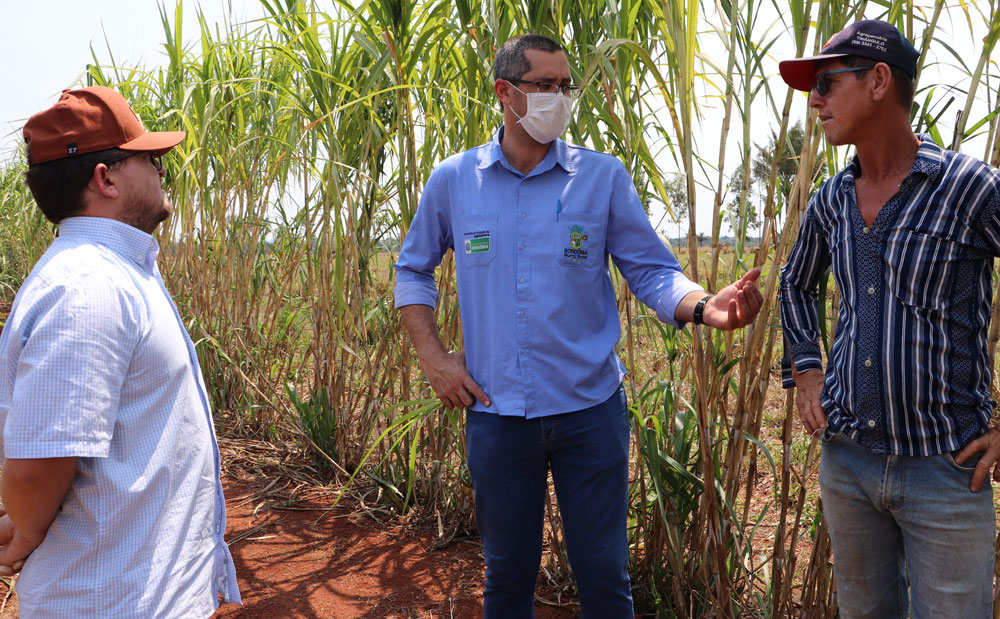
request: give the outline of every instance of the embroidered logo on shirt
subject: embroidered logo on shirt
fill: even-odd
[[[468,255],[482,253],[488,253],[490,250],[490,233],[487,229],[465,233],[465,253]]]
[[[569,247],[564,248],[564,258],[576,262],[582,262],[587,260],[588,256],[588,250],[584,247],[584,243],[589,239],[586,231],[581,225],[573,225],[568,227],[570,233],[569,240]]]

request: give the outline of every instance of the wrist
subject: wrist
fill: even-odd
[[[697,325],[704,324],[704,312],[707,304],[715,295],[707,294],[699,300],[694,307],[692,317],[692,322]]]

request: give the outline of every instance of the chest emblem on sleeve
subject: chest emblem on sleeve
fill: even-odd
[[[588,240],[588,235],[585,229],[579,225],[573,225],[568,227],[569,233],[569,247],[564,248],[564,258],[568,259],[574,262],[582,262],[588,259],[588,251],[584,245]]]

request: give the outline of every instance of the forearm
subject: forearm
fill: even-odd
[[[43,540],[61,505],[71,485],[77,469],[77,457],[63,458],[27,459],[5,459],[0,484],[0,494],[5,508],[15,527],[29,543],[37,545]]]
[[[426,368],[429,363],[447,356],[447,352],[442,345],[434,315],[434,310],[430,306],[418,304],[399,307],[401,319],[413,343],[422,366]]]
[[[421,366],[430,384],[437,396],[447,408],[458,408],[471,406],[477,399],[487,407],[491,405],[491,401],[480,385],[473,380],[467,371],[463,352],[448,353],[442,346],[432,308],[426,305],[415,304],[400,307],[401,318],[415,346]]]

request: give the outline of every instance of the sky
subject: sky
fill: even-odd
[[[92,48],[103,64],[113,57],[120,65],[155,67],[165,63],[162,43],[165,37],[156,0],[0,0],[0,59],[0,76],[7,92],[0,99],[0,161],[11,156],[21,140],[20,130],[30,115],[52,104],[64,88],[81,86],[87,63],[93,62]],[[266,13],[257,0],[190,0],[184,3],[184,38],[188,44],[198,40],[197,7],[201,8],[210,23],[221,23],[228,14],[237,21],[254,20]],[[976,37],[970,38],[960,15],[946,11],[938,24],[938,35],[973,64],[980,54]],[[706,102],[697,150],[709,163],[716,163],[722,110],[720,99],[708,100],[700,90],[698,94]],[[935,43],[921,83],[946,83],[955,69],[940,45]],[[792,56],[795,50],[779,47],[772,50],[767,64],[778,105],[783,104],[784,90],[777,75],[777,60]],[[766,144],[772,128],[767,121],[775,116],[766,109],[755,108],[752,117],[762,122],[752,122],[751,143]],[[701,187],[698,191],[698,231],[709,234],[711,226],[711,204],[714,191]],[[738,119],[734,119],[727,144],[726,173],[731,173],[738,163],[742,133]],[[676,234],[677,227],[669,217],[663,220],[663,208],[654,206],[650,220],[668,235]],[[724,50],[710,47],[715,36],[699,37],[704,56],[724,58]],[[796,98],[792,111],[793,121],[806,115],[805,95]],[[762,28],[771,27],[774,34],[785,27],[774,16],[759,20]],[[674,168],[665,154],[657,160],[664,173]],[[968,152],[981,157],[984,146],[969,145]],[[703,27],[706,31],[718,19],[705,14]],[[172,20],[174,0],[167,0]],[[956,109],[965,96],[958,94]],[[950,126],[955,123],[946,117],[943,121]],[[754,106],[763,106],[763,96]],[[985,112],[973,113],[977,119]],[[952,38],[948,32],[961,33]],[[953,119],[955,109],[948,110]]]
[[[5,158],[21,139],[20,130],[29,116],[51,105],[63,89],[82,85],[87,63],[93,62],[92,48],[104,64],[110,58],[109,48],[117,61],[130,66],[158,66],[164,63],[162,43],[166,38],[156,0],[0,0],[0,59],[0,83],[5,84],[5,95],[0,98],[0,159]],[[259,18],[265,12],[257,1],[234,0],[232,4],[233,14],[238,20]],[[221,22],[228,11],[222,0],[204,0],[200,6],[210,23]],[[198,33],[196,2],[185,2],[183,31],[194,40]],[[168,2],[170,16],[173,20],[173,2]]]

